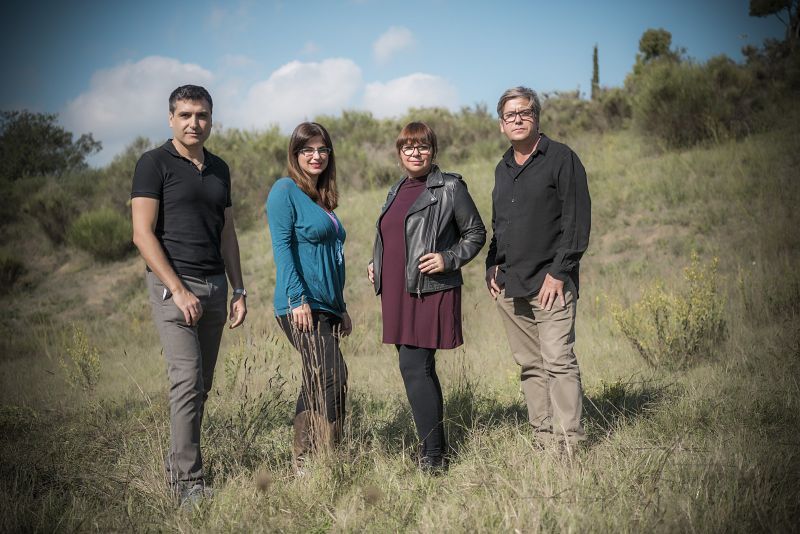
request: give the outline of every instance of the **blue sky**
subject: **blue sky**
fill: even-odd
[[[75,133],[90,132],[104,144],[104,151],[92,161],[103,165],[139,134],[156,140],[168,137],[166,99],[175,86],[193,82],[207,87],[213,95],[215,124],[226,127],[263,128],[275,123],[288,132],[300,120],[347,109],[366,109],[380,117],[402,114],[409,106],[441,105],[452,109],[485,102],[492,110],[499,94],[509,86],[525,84],[542,92],[579,89],[586,93],[590,87],[592,46],[599,46],[601,86],[620,86],[634,61],[640,36],[648,28],[663,27],[673,34],[673,45],[685,47],[689,56],[701,61],[723,52],[739,62],[743,44],[760,45],[765,37],[783,37],[783,25],[775,18],[749,18],[748,0],[522,1],[487,2],[439,0],[392,2],[373,0],[312,1],[158,2],[143,0],[135,2],[16,2],[5,10],[0,25],[0,61],[4,81],[0,86],[0,108],[58,112],[62,124]]]

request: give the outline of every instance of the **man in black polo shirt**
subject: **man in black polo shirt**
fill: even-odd
[[[225,162],[203,148],[212,128],[212,99],[206,90],[200,86],[187,85],[176,88],[169,97],[169,123],[174,137],[160,147],[144,153],[136,165],[132,188],[133,240],[147,265],[146,279],[153,316],[161,339],[167,364],[169,381],[171,448],[166,461],[168,477],[182,505],[196,503],[209,492],[205,485],[200,448],[200,433],[204,404],[212,385],[213,375],[224,325],[229,317],[231,329],[241,325],[246,315],[246,294],[241,273],[239,249],[232,213],[230,172]],[[228,314],[226,274],[234,290]]]
[[[576,303],[578,296],[579,262],[588,245],[591,206],[585,170],[576,154],[566,145],[554,141],[539,132],[540,101],[535,91],[525,87],[516,87],[506,91],[500,98],[497,108],[501,132],[510,140],[511,146],[496,167],[492,214],[493,235],[486,260],[487,284],[503,320],[511,350],[521,370],[521,384],[527,403],[530,422],[539,437],[547,441],[554,437],[571,445],[586,439],[581,420],[582,394],[579,366],[574,352]]]

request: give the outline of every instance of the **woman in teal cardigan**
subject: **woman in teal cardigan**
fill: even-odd
[[[344,303],[345,266],[343,249],[346,233],[334,210],[337,206],[336,169],[332,142],[326,129],[318,123],[304,122],[296,127],[290,139],[288,154],[289,177],[280,178],[272,187],[268,196],[266,207],[276,269],[274,308],[278,323],[294,347],[300,352],[302,361],[302,384],[295,409],[293,453],[295,468],[301,475],[306,455],[316,450],[333,447],[339,438],[344,415],[347,383],[347,369],[339,347],[339,338],[351,334],[352,324]]]

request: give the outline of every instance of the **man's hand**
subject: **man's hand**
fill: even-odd
[[[439,273],[444,271],[444,260],[441,253],[428,253],[420,257],[418,268],[422,273],[429,274]]]
[[[230,308],[229,319],[231,322],[228,328],[232,329],[241,325],[244,321],[247,313],[246,298],[243,294],[234,294],[230,303]]]
[[[295,327],[298,330],[302,332],[311,331],[313,327],[313,320],[310,306],[306,302],[298,307],[292,310],[292,322]]]
[[[340,334],[344,337],[349,336],[352,332],[353,327],[352,325],[352,321],[348,313],[344,311],[342,318],[340,329]]]
[[[374,267],[373,262],[370,262],[367,267],[367,275],[369,280],[373,285],[374,283]]]
[[[487,286],[493,299],[496,299],[499,294],[501,290],[496,281],[497,272],[499,269],[499,265],[497,265],[487,271]]]
[[[183,314],[186,322],[189,326],[193,326],[197,324],[202,315],[203,311],[202,306],[198,298],[190,291],[182,286],[177,291],[172,293],[172,299],[174,303]]]
[[[542,286],[539,291],[538,296],[538,302],[540,306],[548,311],[552,309],[553,304],[557,298],[560,300],[562,308],[566,305],[564,293],[564,282],[553,277],[548,273],[546,276]]]

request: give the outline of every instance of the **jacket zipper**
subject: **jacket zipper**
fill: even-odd
[[[425,237],[425,243],[427,244],[430,251],[433,251],[435,243],[431,242],[432,241],[430,238],[431,230],[436,225],[430,224],[425,230],[429,233]],[[424,274],[420,272],[418,275],[417,292],[418,298],[421,298],[421,287],[422,281]],[[431,209],[431,206],[435,205],[436,201],[435,195],[429,191],[428,192],[432,197],[432,204],[428,205],[425,209]]]

